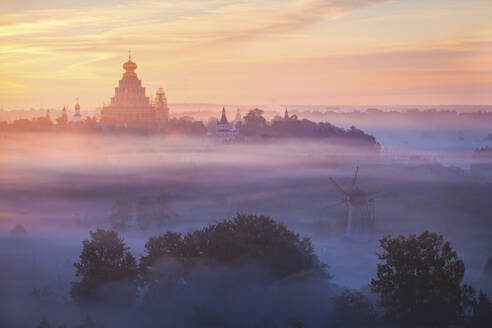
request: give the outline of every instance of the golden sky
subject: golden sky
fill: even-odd
[[[127,60],[128,49],[132,49],[132,58],[138,65],[137,73],[147,89],[147,95],[154,94],[158,87],[164,87],[169,103],[194,102],[224,104],[309,104],[313,105],[470,104],[492,104],[492,0],[480,0],[211,0],[166,1],[146,0],[129,1],[99,0],[0,0],[0,109],[72,106],[77,96],[83,108],[99,107],[108,102],[123,72],[121,65]]]

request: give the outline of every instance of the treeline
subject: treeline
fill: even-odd
[[[295,114],[286,118],[274,117],[270,122],[263,117],[264,111],[256,108],[248,112],[239,124],[240,135],[245,137],[280,138],[331,138],[373,145],[379,149],[379,145],[374,137],[353,126],[348,129],[337,127],[327,122],[318,123],[305,119],[299,119]],[[66,116],[60,116],[54,122],[48,117],[41,117],[30,119],[19,119],[9,123],[5,121],[0,122],[0,131],[68,131],[77,132],[81,131],[123,133],[129,132],[136,133],[156,133],[198,136],[206,136],[207,130],[202,121],[195,121],[193,117],[185,116],[178,118],[172,118],[162,127],[146,122],[141,125],[137,122],[131,126],[115,126],[98,122],[95,117],[87,117],[80,122],[70,122]]]
[[[329,297],[334,288],[328,283],[331,277],[327,266],[318,259],[308,238],[304,238],[266,216],[239,214],[232,219],[221,221],[185,234],[170,232],[149,239],[145,246],[145,253],[138,261],[116,231],[98,229],[90,232],[91,239],[83,241],[82,254],[74,265],[80,281],[72,282],[71,297],[76,303],[85,308],[117,307],[119,314],[125,307],[133,306],[140,294],[138,325],[127,322],[125,326],[161,327],[166,322],[172,326],[203,327],[307,327],[310,317],[324,318],[323,323],[317,322],[316,326],[335,327],[489,327],[492,323],[492,307],[488,296],[481,291],[477,295],[472,287],[462,283],[466,266],[442,236],[427,231],[418,236],[383,237],[380,241],[381,251],[378,255],[377,273],[365,291],[340,290]],[[305,307],[308,314],[303,318],[290,317],[288,307],[295,309]],[[43,328],[56,327],[43,319]],[[246,319],[240,313],[249,313]]]
[[[344,129],[333,125],[327,122],[322,122],[318,123],[305,119],[299,119],[296,114],[283,118],[276,116],[269,123],[263,116],[263,111],[259,109],[253,109],[244,116],[244,121],[240,126],[241,135],[248,136],[279,137],[290,137],[329,138],[336,138],[357,141],[375,145],[379,145],[373,136],[369,135],[353,126],[349,129]]]
[[[47,117],[39,117],[30,119],[19,119],[15,120],[11,123],[4,121],[0,122],[0,132],[22,132],[33,131],[37,132],[46,131],[84,132],[97,132],[101,133],[105,132],[116,133],[155,133],[172,134],[196,136],[206,136],[206,129],[201,121],[195,121],[192,117],[171,118],[164,128],[158,128],[157,125],[147,124],[136,124],[132,126],[115,126],[102,124],[94,117],[86,117],[80,122],[74,122],[70,121],[65,117],[60,117],[53,121]]]

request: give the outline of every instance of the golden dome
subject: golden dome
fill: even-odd
[[[137,68],[137,64],[130,60],[129,58],[129,60],[123,64],[123,69],[124,69],[128,72],[132,72]]]

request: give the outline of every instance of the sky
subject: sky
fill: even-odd
[[[165,90],[169,103],[199,103],[261,105],[446,105],[451,104],[492,105],[492,0],[210,0],[159,1],[153,0],[122,1],[102,0],[0,0],[0,108],[9,109],[73,106],[78,96],[82,108],[96,108],[108,103],[123,72],[122,65],[128,58],[128,49],[138,66],[136,71],[150,97],[161,86]]]

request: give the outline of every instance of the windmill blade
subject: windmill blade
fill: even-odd
[[[354,189],[356,185],[358,174],[359,167],[357,166],[354,171],[352,182],[351,188]]]
[[[346,196],[348,196],[347,192],[344,191],[344,190],[333,178],[329,177],[330,181]]]

